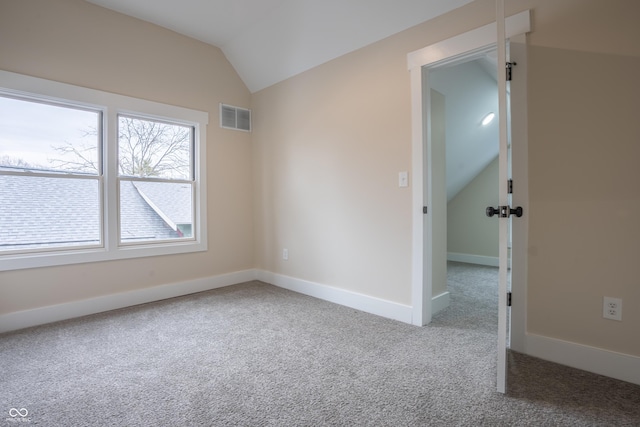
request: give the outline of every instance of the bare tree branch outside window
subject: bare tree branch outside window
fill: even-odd
[[[191,127],[121,116],[119,120],[119,171],[122,176],[155,177],[173,179],[190,179],[191,147]]]
[[[81,131],[83,140],[87,140],[90,142],[78,142],[72,143],[67,141],[64,144],[51,147],[61,156],[54,158],[49,158],[48,161],[55,169],[66,170],[83,173],[95,174],[99,174],[98,153],[97,143],[98,133],[95,127],[88,130]]]
[[[119,117],[118,152],[119,175],[123,176],[142,177],[153,177],[169,179],[190,179],[191,147],[191,127],[122,116]],[[99,171],[96,143],[67,143],[52,147],[60,156],[48,160],[56,169],[95,174]],[[96,128],[86,130],[84,136],[96,139],[98,132]]]

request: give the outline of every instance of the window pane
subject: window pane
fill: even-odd
[[[121,180],[119,189],[120,193],[120,239],[122,243],[131,242],[188,238],[193,237],[193,209],[192,205],[193,193],[192,184],[186,183],[150,182]]]
[[[171,179],[181,179],[190,180],[192,176],[192,127],[142,119],[119,116],[119,141],[118,145],[119,167],[120,176],[153,177]]]
[[[42,248],[54,248],[76,246],[99,245],[101,240],[99,180],[95,179],[57,178],[22,175],[0,175],[0,251]]]
[[[99,139],[98,132],[101,116],[100,112],[86,110],[0,96],[0,167],[16,170],[37,170],[47,172],[65,172],[99,174]]]

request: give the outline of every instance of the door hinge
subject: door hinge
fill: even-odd
[[[512,294],[511,292],[507,292],[507,306],[510,307],[512,306]]]
[[[512,67],[517,65],[516,62],[506,62],[506,81],[511,81],[512,79]]]
[[[508,194],[512,194],[513,192],[513,180],[511,179],[508,180],[507,190]]]
[[[423,214],[427,214],[428,213],[428,209],[427,206],[423,206]]]

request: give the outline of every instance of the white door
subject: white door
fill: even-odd
[[[501,393],[506,393],[507,367],[507,350],[508,344],[507,340],[509,316],[509,308],[507,304],[507,295],[509,291],[508,251],[510,210],[507,184],[509,179],[508,144],[508,123],[509,119],[507,94],[506,65],[508,61],[505,30],[504,0],[497,0],[497,50],[499,114],[499,205],[498,209],[499,231],[499,283],[498,340],[497,363],[497,390]]]
[[[510,58],[508,41],[506,33],[506,23],[504,13],[504,0],[497,0],[497,26],[497,52],[499,112],[499,203],[496,216],[499,223],[499,294],[497,368],[497,392],[506,393],[507,373],[507,351],[509,347],[509,338],[511,295],[511,255],[510,251],[511,241],[511,224],[512,218],[520,218],[523,214],[522,207],[512,207],[511,169],[511,140],[510,129],[511,119],[509,87],[512,67],[516,65]]]
[[[499,163],[500,187],[499,207],[495,207],[498,221],[500,246],[499,253],[499,313],[497,390],[502,393],[506,392],[508,317],[507,299],[508,285],[508,236],[511,211],[508,194],[508,150],[507,97],[505,67],[507,61],[506,50],[507,37],[528,32],[530,27],[529,10],[510,17],[510,25],[506,32],[503,0],[497,0],[497,24],[491,24],[408,54],[408,65],[411,72],[412,92],[412,122],[413,200],[413,255],[412,280],[413,324],[426,325],[431,319],[431,278],[429,272],[425,271],[425,259],[432,259],[427,240],[431,237],[424,232],[429,230],[429,219],[425,218],[423,212],[428,212],[428,208],[429,192],[424,184],[429,175],[428,164],[425,160],[429,153],[425,153],[424,114],[422,68],[492,45],[498,45],[498,81],[500,105],[499,112],[500,136],[500,159]]]

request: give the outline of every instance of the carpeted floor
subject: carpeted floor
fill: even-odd
[[[23,423],[46,426],[447,426],[455,425],[590,426],[640,426],[640,387],[516,354],[510,353],[509,394],[495,393],[496,302],[495,269],[454,264],[450,266],[451,307],[434,318],[430,326],[419,328],[357,311],[257,282],[249,283],[155,303],[0,335],[0,425]]]

